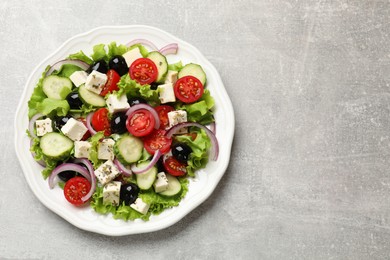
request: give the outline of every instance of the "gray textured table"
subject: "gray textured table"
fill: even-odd
[[[390,151],[390,49],[390,1],[255,1],[167,1],[159,3],[152,1],[21,1],[1,0],[0,5],[0,97],[2,110],[0,129],[1,136],[0,191],[0,258],[37,259],[70,259],[76,251],[79,259],[121,259],[125,258],[180,259],[384,259],[390,256]],[[112,238],[83,231],[71,225],[43,206],[33,195],[25,180],[15,154],[13,143],[13,122],[14,112],[25,82],[32,69],[71,36],[102,25],[122,25],[143,24],[159,27],[195,45],[218,69],[235,108],[236,132],[229,168],[211,198],[175,225],[165,230],[153,233]]]

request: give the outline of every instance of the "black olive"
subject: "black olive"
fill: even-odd
[[[72,178],[76,176],[77,173],[74,171],[64,171],[58,174],[59,179],[60,179],[65,182]]]
[[[88,68],[87,73],[91,73],[94,69],[95,70],[101,73],[106,74],[108,71],[108,67],[107,63],[103,60],[98,60],[100,61],[97,61],[92,65]]]
[[[174,145],[171,150],[172,150],[172,154],[178,161],[183,162],[187,162],[192,151],[192,150],[187,144],[183,143],[178,143]]]
[[[153,90],[156,90],[157,89],[159,84],[158,84],[154,82],[153,83],[152,82],[150,86],[152,87],[149,87]]]
[[[67,122],[70,118],[73,118],[70,116],[65,116],[61,117],[55,117],[54,120],[54,127],[60,131],[60,130]]]
[[[119,112],[112,115],[111,123],[111,132],[114,133],[119,134],[127,133],[126,122],[127,117],[125,112]]]
[[[144,104],[145,104],[148,102],[142,98],[138,97],[132,97],[134,98],[129,98],[128,101],[129,105],[132,106],[143,103]]]
[[[123,57],[118,55],[111,58],[109,62],[109,68],[114,70],[121,76],[125,75],[127,73],[129,69],[125,60]]]
[[[139,191],[139,187],[135,184],[133,183],[129,183],[127,184],[121,185],[120,194],[120,199],[122,203],[123,201],[126,205],[130,205],[131,204],[137,199]]]
[[[68,102],[71,109],[80,109],[82,107],[83,103],[79,97],[79,93],[76,91],[72,91],[74,92],[69,93],[66,98],[67,102]]]
[[[163,163],[163,155],[157,162],[156,165],[159,173],[160,172],[165,172],[165,169]]]

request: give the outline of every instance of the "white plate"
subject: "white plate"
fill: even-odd
[[[223,175],[229,163],[231,147],[234,133],[234,114],[231,102],[226,92],[221,79],[215,67],[193,46],[159,29],[147,26],[133,25],[135,26],[114,26],[100,27],[83,34],[78,35],[68,40],[58,49],[38,65],[31,74],[27,82],[16,113],[15,124],[15,148],[26,179],[33,192],[44,205],[72,224],[82,229],[89,231],[107,235],[116,236],[156,231],[171,226],[207,199],[213,191]],[[124,44],[138,38],[142,38],[150,40],[159,48],[174,42],[179,44],[179,50],[177,55],[167,55],[168,62],[172,63],[180,60],[185,64],[192,62],[199,64],[203,67],[207,75],[207,86],[215,100],[215,117],[217,128],[217,137],[220,147],[219,157],[217,161],[210,161],[206,168],[198,171],[195,178],[190,181],[189,191],[184,199],[180,202],[179,206],[165,211],[161,214],[156,216],[152,215],[149,221],[136,220],[127,222],[113,219],[111,215],[104,216],[96,213],[89,207],[78,208],[73,206],[66,201],[60,188],[49,189],[47,181],[42,179],[41,172],[42,168],[33,160],[29,150],[29,139],[25,133],[28,126],[28,108],[27,103],[35,86],[46,66],[66,57],[70,54],[83,50],[87,55],[92,53],[92,46],[101,43],[107,44],[113,41]]]

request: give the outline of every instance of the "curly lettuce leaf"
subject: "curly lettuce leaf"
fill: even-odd
[[[105,44],[98,44],[93,47],[93,53],[90,55],[91,57],[95,62],[101,60],[105,60],[107,63],[109,59],[106,52],[105,48]]]
[[[114,56],[122,55],[128,51],[130,49],[127,46],[122,44],[118,45],[117,46],[116,42],[110,42],[112,43],[108,44],[108,55],[110,58]]]
[[[213,113],[211,110],[214,106],[215,103],[213,98],[210,94],[209,90],[205,89],[203,94],[201,98],[197,102],[190,104],[179,103],[174,107],[178,110],[185,110],[187,113],[187,120],[191,122],[196,122],[204,125],[209,124],[214,121]]]
[[[192,135],[177,135],[175,138],[177,141],[185,143],[192,149],[192,153],[190,154],[189,159],[187,163],[187,172],[188,176],[194,177],[195,176],[194,172],[199,169],[203,168],[207,165],[208,161],[208,151],[211,147],[211,143],[205,131],[200,129],[196,129],[196,130],[191,131],[196,133],[196,137],[193,141]]]
[[[188,185],[189,181],[185,178],[178,178],[182,188],[181,192],[177,195],[172,197],[166,197],[158,194],[154,192],[152,188],[146,191],[140,190],[139,196],[144,202],[150,205],[149,211],[144,215],[135,210],[129,206],[122,204],[118,206],[114,206],[110,204],[103,204],[103,187],[98,186],[95,192],[92,197],[91,206],[95,211],[101,214],[107,214],[109,213],[113,214],[114,219],[121,219],[126,221],[130,220],[141,219],[147,221],[152,214],[157,215],[164,211],[165,209],[173,207],[178,206],[180,202],[185,196],[188,191]]]
[[[82,70],[84,70],[78,66],[71,64],[65,64],[61,66],[61,68],[57,71],[55,71],[51,74],[53,75],[62,76],[60,77],[65,77],[69,78],[74,72]]]
[[[134,80],[133,81],[127,73],[126,75],[122,76],[120,80],[117,85],[119,89],[116,93],[119,97],[123,94],[125,94],[129,97],[141,97],[145,99],[147,101],[152,104],[159,104],[159,97],[158,90],[153,90],[150,85],[146,84],[145,85],[141,85]]]

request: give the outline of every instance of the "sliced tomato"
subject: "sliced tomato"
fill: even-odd
[[[110,122],[108,115],[109,111],[105,108],[100,108],[93,114],[91,122],[92,126],[93,127],[95,131],[104,131],[104,135],[108,137],[111,133]]]
[[[107,73],[107,81],[100,94],[101,96],[105,96],[109,93],[111,93],[114,91],[119,90],[117,83],[119,82],[120,78],[119,74],[114,70],[110,69]]]
[[[180,162],[172,156],[169,156],[163,160],[163,165],[166,171],[173,176],[180,177],[178,176],[183,176],[187,173],[186,168],[187,165],[184,163]]]
[[[64,190],[64,195],[67,201],[68,200],[71,204],[76,205],[81,205],[84,203],[81,198],[88,194],[91,188],[91,185],[89,181],[83,177],[77,176],[70,179],[65,183]]]
[[[144,146],[144,148],[149,152],[147,153],[153,154],[158,150],[160,150],[163,154],[168,152],[172,143],[172,138],[169,138],[165,136],[166,131],[162,129],[156,129],[152,131],[152,133],[143,138]]]
[[[174,92],[176,97],[180,100],[185,103],[192,103],[200,99],[200,98],[203,94],[204,90],[204,88],[200,80],[193,76],[186,76],[177,80],[174,87]]]
[[[151,133],[155,125],[155,120],[151,112],[145,109],[139,109],[130,114],[127,119],[126,123],[126,127],[129,132],[133,135],[139,137],[145,136]]]
[[[84,141],[88,139],[91,135],[91,134],[88,130],[84,135],[81,140]],[[80,121],[87,127],[86,119],[81,117],[77,119]]]
[[[169,125],[168,113],[175,110],[172,106],[166,105],[161,105],[154,108],[156,111],[159,117],[160,121],[160,129],[166,129]]]
[[[153,82],[157,79],[158,73],[157,67],[153,61],[147,58],[140,58],[136,60],[130,65],[129,72],[130,78],[136,81],[142,85],[147,84],[149,84]]]

